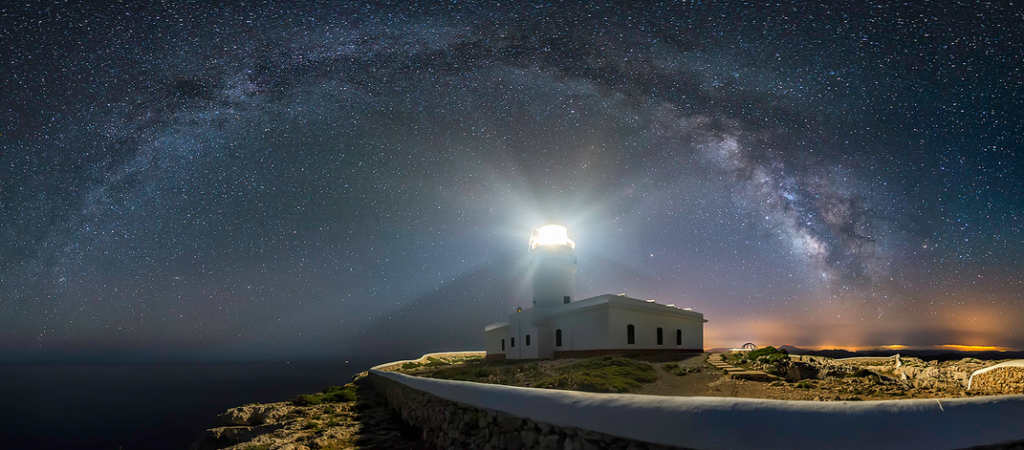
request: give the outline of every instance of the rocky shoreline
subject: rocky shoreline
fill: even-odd
[[[322,450],[371,449],[424,450],[428,448],[420,441],[420,431],[407,425],[386,403],[369,382],[365,372],[355,376],[354,382],[345,386],[356,388],[356,400],[300,406],[291,401],[265,404],[251,404],[232,408],[216,418],[216,427],[208,429],[197,442],[190,446],[191,450]]]

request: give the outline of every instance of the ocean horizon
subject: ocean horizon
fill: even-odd
[[[229,408],[250,403],[268,403],[288,400],[300,394],[318,392],[328,386],[348,383],[354,375],[382,361],[363,360],[172,363],[104,364],[0,364],[0,395],[4,407],[0,409],[0,440],[6,448],[66,449],[157,450],[186,449],[201,436],[206,429],[215,426],[215,417]]]

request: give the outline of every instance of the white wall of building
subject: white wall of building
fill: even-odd
[[[533,323],[534,317],[538,310],[532,308],[514,313],[509,316],[508,340],[508,345],[506,348],[506,357],[510,359],[535,359],[539,357],[537,341],[538,329]],[[525,343],[529,338],[530,344]]]
[[[605,350],[694,350],[703,349],[703,316],[697,313],[626,297],[609,295],[591,298],[554,308],[533,308],[510,314],[507,327],[495,326],[485,332],[487,354],[504,354],[507,359],[519,359],[551,358],[557,352]],[[630,323],[634,326],[635,344],[628,344],[627,327]],[[662,345],[657,344],[657,330],[660,326],[663,331]],[[557,334],[561,330],[561,346],[557,346]],[[677,329],[681,334],[681,343],[677,343]],[[506,342],[505,351],[501,350],[501,339]]]
[[[554,351],[573,351],[606,349],[608,342],[608,309],[602,306],[574,311],[568,314],[553,317],[549,319],[552,345],[554,344],[556,330],[562,329],[562,347],[553,347]]]
[[[509,343],[508,339],[509,333],[507,325],[501,327],[485,330],[485,350],[488,355],[492,355],[505,354],[507,350]],[[502,347],[502,340],[504,340],[504,350]]]
[[[610,349],[703,349],[703,319],[697,319],[671,314],[660,313],[640,310],[612,303],[609,315],[609,326],[607,330]],[[628,327],[631,323],[634,327],[635,344],[628,344]],[[657,345],[657,330],[660,326],[663,331],[663,345]],[[682,330],[682,345],[677,345],[676,330]]]

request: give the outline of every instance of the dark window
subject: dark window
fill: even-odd
[[[570,302],[570,296],[564,296],[563,299],[563,303],[565,304],[569,304]]]
[[[657,327],[657,345],[663,345],[663,329],[659,327],[658,329]]]
[[[512,337],[510,343],[512,348],[516,347],[515,346],[515,339],[516,338]]]
[[[562,345],[562,330],[560,329],[556,329],[555,337],[556,343],[556,347],[561,347]]]
[[[529,346],[531,342],[529,333],[525,337],[525,345],[528,346]]]
[[[676,341],[677,341],[676,345],[682,345],[682,334],[681,329],[677,329],[676,337]]]
[[[635,329],[634,325],[630,324],[627,327],[627,344],[635,344]]]
[[[503,339],[501,339],[501,350],[504,351],[505,351],[505,340]]]

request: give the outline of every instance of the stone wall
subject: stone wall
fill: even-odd
[[[1024,394],[1024,367],[1000,367],[986,372],[980,373],[973,377],[972,382],[972,390],[987,392],[994,392],[1006,394]]]
[[[841,450],[862,450],[866,444],[877,450],[901,450],[909,448],[988,449],[1020,449],[1024,435],[1018,419],[1024,416],[1024,395],[975,396],[956,398],[875,401],[871,402],[797,402],[741,398],[703,397],[677,397],[591,393],[518,387],[416,377],[377,369],[369,371],[369,379],[405,421],[421,430],[425,441],[438,448],[524,449],[528,448],[586,449],[595,448],[689,448],[707,450],[742,448],[760,448],[766,450],[789,450],[808,446]]]
[[[375,387],[402,416],[405,421],[422,430],[423,440],[439,449],[457,448],[476,449],[489,449],[594,450],[600,449],[645,450],[679,449],[674,447],[642,442],[576,428],[559,427],[495,411],[485,410],[444,399],[409,387],[371,372],[369,375]]]

